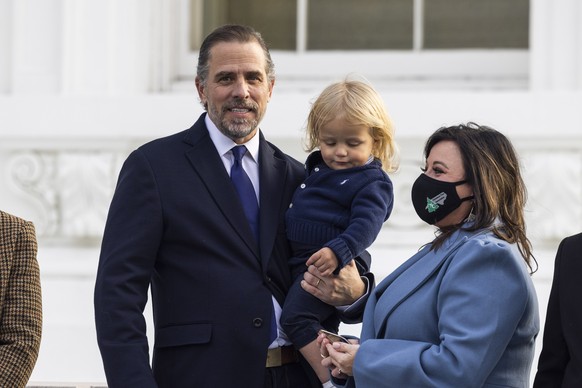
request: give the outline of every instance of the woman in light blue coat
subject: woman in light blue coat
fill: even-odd
[[[529,387],[530,370],[534,355],[535,339],[539,330],[539,317],[536,294],[530,276],[533,259],[530,243],[526,236],[523,210],[526,198],[526,192],[515,151],[507,138],[493,128],[470,124],[438,129],[428,140],[424,152],[427,165],[412,187],[412,201],[419,216],[428,223],[438,227],[438,236],[385,279],[372,291],[363,313],[361,344],[330,343],[324,336],[319,337],[324,366],[329,367],[336,386],[357,387],[456,387]]]

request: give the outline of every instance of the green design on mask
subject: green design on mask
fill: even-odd
[[[434,201],[429,198],[427,198],[427,204],[426,209],[427,209],[429,213],[433,213],[435,211],[439,208],[439,205]]]

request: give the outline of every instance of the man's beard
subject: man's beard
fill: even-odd
[[[240,108],[249,109],[253,112],[258,113],[258,106],[253,103],[247,103],[235,101],[223,106],[222,111],[218,112],[215,107],[209,107],[211,112],[211,117],[217,118],[215,123],[220,132],[231,139],[238,139],[245,138],[255,130],[258,126],[260,118],[247,119],[243,118],[227,119],[224,117],[226,112],[233,108]]]
[[[220,131],[226,136],[232,139],[239,139],[244,138],[253,132],[258,125],[258,121],[255,119],[240,119],[230,120],[222,119],[217,126]]]

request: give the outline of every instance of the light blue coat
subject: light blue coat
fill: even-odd
[[[478,234],[461,231],[452,236],[436,252],[427,246],[412,257],[379,284],[370,296],[364,313],[360,348],[354,360],[354,377],[347,381],[346,386],[362,388],[373,387],[444,387],[464,388],[477,387],[529,387],[530,370],[534,354],[535,339],[539,330],[539,314],[535,290],[526,266],[515,245],[509,244],[487,231]]]

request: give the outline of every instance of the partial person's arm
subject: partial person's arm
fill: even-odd
[[[576,295],[582,295],[582,284],[579,280],[582,273],[582,261],[579,253],[582,242],[582,234],[564,239],[560,244],[556,255],[553,279],[547,310],[543,339],[543,343],[533,388],[558,387],[573,381],[580,381],[582,374],[582,320],[582,309]]]
[[[329,248],[334,252],[339,264],[334,274],[338,274],[341,269],[357,256],[363,253],[376,239],[381,230],[384,223],[390,215],[393,207],[393,190],[391,181],[388,178],[384,179],[375,179],[370,182],[357,193],[352,202],[350,212],[350,222],[346,229],[335,238],[325,243],[324,246]],[[313,264],[309,260],[307,264]]]
[[[103,239],[94,296],[97,337],[109,388],[152,388],[157,386],[151,369],[145,319],[143,313],[148,297],[148,290],[155,260],[162,234],[162,213],[160,201],[154,177],[145,156],[139,150],[132,153],[123,166],[109,212]]]
[[[0,302],[0,387],[25,387],[32,372],[37,359],[40,345],[42,329],[42,309],[41,288],[39,270],[37,259],[37,245],[34,226],[29,222],[25,222],[19,225],[13,239],[11,234],[9,241],[1,241],[2,267],[0,271],[0,287],[5,291]]]

